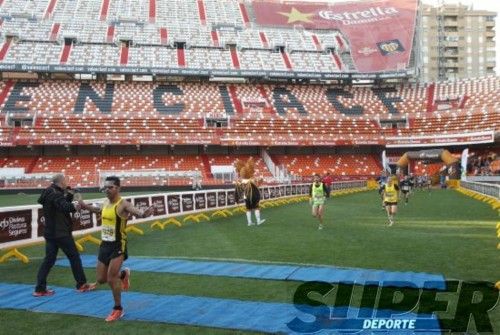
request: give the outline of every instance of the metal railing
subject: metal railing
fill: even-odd
[[[460,183],[461,187],[465,188],[469,190],[473,191],[486,195],[490,196],[495,197],[498,199],[500,198],[500,185],[489,184],[476,182],[465,181],[461,181]]]

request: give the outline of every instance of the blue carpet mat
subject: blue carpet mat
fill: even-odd
[[[198,297],[158,295],[133,292],[127,292],[121,295],[125,312],[124,320],[133,320],[229,329],[276,333],[307,333],[313,331],[317,334],[328,334],[351,331],[357,331],[357,334],[373,334],[373,330],[363,329],[364,318],[356,318],[360,315],[371,315],[373,310],[352,308],[334,308],[335,315],[340,312],[346,312],[347,318],[331,319],[329,310],[321,315],[320,321],[314,323],[315,327],[310,327],[315,318],[312,313],[320,313],[315,307],[308,307],[307,313],[300,312],[293,304],[258,302]],[[56,313],[105,318],[112,308],[112,296],[110,290],[101,290],[85,293],[79,293],[72,289],[60,287],[52,287],[56,292],[55,296],[38,298],[32,297],[33,286],[18,284],[0,283],[0,308],[18,309],[39,312]],[[405,313],[401,315],[394,315],[402,312],[377,311],[376,318],[388,318],[392,316],[392,320],[415,320],[415,329],[405,330],[383,331],[384,334],[438,334],[440,329],[438,320],[428,315]],[[291,321],[298,317],[303,322]],[[300,310],[306,310],[303,305]]]
[[[393,272],[378,270],[347,268],[311,266],[279,265],[262,264],[235,262],[205,261],[196,261],[172,259],[138,258],[131,257],[124,263],[134,271],[197,275],[218,276],[273,280],[312,281],[322,281],[332,283],[353,283],[362,285],[368,282],[378,282],[380,286],[409,287],[437,289],[442,290],[446,288],[445,278],[441,275],[407,272]],[[84,267],[96,267],[97,258],[93,255],[81,255]],[[65,258],[57,261],[56,265],[69,267],[69,261]]]

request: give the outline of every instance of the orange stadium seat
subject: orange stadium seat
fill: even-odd
[[[334,176],[344,176],[357,177],[355,176],[372,177],[377,176],[381,169],[380,165],[375,157],[371,155],[359,155],[275,155],[273,158],[277,164],[284,166],[288,171],[294,175],[305,176],[310,176],[316,173],[323,175],[329,172]]]
[[[5,154],[14,146],[73,145],[161,145],[269,146],[318,146],[357,145],[384,146],[387,138],[500,131],[500,77],[488,77],[422,84],[385,82],[380,86],[342,84],[342,80],[302,84],[291,80],[260,83],[219,83],[206,80],[206,76],[218,77],[207,70],[278,71],[294,75],[299,72],[346,73],[358,72],[349,49],[353,46],[339,30],[311,30],[298,26],[290,29],[254,24],[248,18],[244,1],[212,0],[131,1],[56,1],[49,11],[47,1],[1,0],[0,40],[4,43],[0,64],[8,66],[13,64],[85,66],[103,66],[115,69],[118,78],[122,71],[134,68],[154,72],[155,81],[129,81],[129,76],[111,81],[96,80],[10,79],[6,75],[0,82],[0,142]],[[13,157],[9,154],[0,160],[1,167],[23,167],[27,173],[66,172],[74,185],[98,186],[101,171],[128,171],[155,170],[200,172],[205,183],[216,183],[210,172],[210,165],[231,165],[238,159],[255,158],[257,174],[265,178],[273,176],[259,155],[221,155],[79,156],[70,158],[49,156]],[[273,155],[274,162],[296,175],[331,172],[334,176],[371,177],[381,172],[377,157],[370,154]],[[33,125],[13,125],[11,119],[17,114],[27,114],[34,119]],[[169,82],[180,68],[193,70],[194,77]],[[439,166],[416,164],[416,174],[435,173]],[[151,180],[135,179],[134,184],[151,184]],[[221,118],[228,126],[209,123]],[[400,126],[390,124],[387,120],[399,120]],[[173,73],[160,74],[167,69]],[[160,179],[152,184],[163,184]]]
[[[67,157],[44,157],[5,158],[1,161],[2,167],[20,167],[31,173],[44,173],[49,174],[64,173],[68,176],[68,180],[71,185],[78,186],[99,186],[99,177],[101,172],[126,171],[143,171],[147,170],[164,171],[197,171],[201,173],[203,178],[208,178],[205,172],[203,164],[199,156],[189,155],[183,156],[89,156]],[[131,182],[135,186],[142,185],[140,180],[135,179]],[[151,185],[151,179],[146,179],[143,185]],[[124,180],[125,185],[130,184],[131,180]]]
[[[143,143],[215,143],[219,140],[266,138],[272,141],[350,141],[354,139],[376,143],[383,142],[385,136],[399,136],[464,133],[499,129],[500,117],[495,108],[496,101],[475,98],[480,94],[471,92],[466,104],[476,107],[429,112],[422,112],[426,104],[425,88],[405,86],[383,95],[367,88],[351,88],[335,98],[340,107],[332,103],[328,87],[313,85],[230,85],[191,83],[162,84],[163,93],[160,98],[152,93],[161,85],[154,83],[112,83],[95,82],[85,84],[74,81],[43,81],[27,84],[9,81],[0,83],[4,100],[1,106],[5,112],[9,112],[9,108],[22,109],[36,118],[35,126],[25,126],[14,131],[2,123],[1,139],[5,142],[11,141],[21,145],[41,143],[66,144],[78,138],[81,144],[89,144],[84,140],[90,140],[94,143],[132,144],[130,140],[139,140]],[[399,115],[409,118],[407,126],[394,129],[381,128],[379,118],[390,119]],[[228,128],[218,129],[204,126],[204,118],[230,116]],[[488,87],[493,89],[498,82],[485,77],[483,85],[476,84],[472,87]],[[361,113],[350,114],[348,109],[345,115],[337,108],[362,108]],[[383,99],[394,99],[401,102],[391,102],[393,110],[388,109],[388,102]],[[248,108],[249,103],[264,105],[259,109]]]

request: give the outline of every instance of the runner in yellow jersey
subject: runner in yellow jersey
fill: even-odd
[[[328,190],[326,186],[321,182],[321,178],[319,174],[315,174],[313,183],[310,187],[310,203],[312,206],[312,216],[318,218],[319,221],[319,225],[318,229],[321,230],[323,229],[323,219],[324,205]]]
[[[389,220],[388,225],[391,226],[394,224],[394,217],[397,211],[397,209],[399,194],[398,178],[395,176],[391,176],[388,181],[383,190],[383,194],[384,202],[388,217]]]
[[[107,198],[103,203],[101,208],[82,204],[82,208],[85,208],[95,213],[101,214],[102,222],[101,241],[98,258],[97,271],[97,283],[102,284],[107,282],[111,288],[115,304],[111,313],[106,319],[106,321],[114,321],[122,317],[124,313],[121,303],[121,290],[128,290],[130,283],[129,279],[131,271],[127,268],[121,270],[122,264],[128,257],[127,248],[127,235],[125,229],[129,215],[134,215],[138,217],[146,217],[152,214],[153,206],[143,211],[135,207],[129,202],[121,198],[120,193],[120,179],[114,176],[110,176],[105,179],[104,187]]]

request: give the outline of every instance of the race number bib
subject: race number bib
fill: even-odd
[[[116,241],[116,232],[114,227],[110,226],[103,225],[102,227],[101,234],[102,235],[101,238],[103,241],[108,241],[112,242]]]

